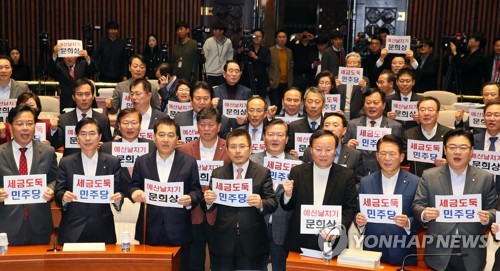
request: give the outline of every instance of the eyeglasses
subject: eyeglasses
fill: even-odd
[[[465,152],[467,151],[472,147],[464,145],[459,146],[453,145],[448,145],[450,146],[446,146],[446,147],[449,151],[454,152],[458,150],[462,151],[460,152]]]

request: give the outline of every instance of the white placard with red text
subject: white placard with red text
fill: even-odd
[[[301,205],[300,224],[300,234],[317,234],[326,227],[332,227],[342,223],[342,206],[332,205],[306,205]]]
[[[439,212],[439,216],[436,218],[436,222],[453,223],[480,222],[478,214],[482,207],[482,201],[481,194],[468,194],[466,195],[435,195],[435,207]]]
[[[227,180],[215,178],[212,178],[212,190],[216,193],[216,198],[215,203],[232,207],[251,207],[246,201],[248,197],[252,194],[252,179],[241,179]]]
[[[236,118],[239,116],[246,116],[246,109],[247,101],[245,100],[231,100],[227,99],[221,101],[223,104],[223,115],[229,118]]]
[[[251,144],[252,149],[252,153],[258,153],[266,150],[266,147],[264,141],[252,141]]]
[[[17,99],[0,99],[0,117],[2,117],[5,123],[6,121],[7,123],[7,117],[11,109],[15,107],[17,102]]]
[[[149,143],[145,142],[132,143],[124,142],[112,142],[112,155],[120,159],[121,167],[133,167],[137,158],[145,154],[149,153]]]
[[[224,161],[207,161],[197,160],[197,162],[199,173],[200,181],[200,185],[208,186],[211,178],[212,171],[215,169],[220,167],[224,165]]]
[[[326,113],[335,112],[339,110],[340,110],[340,98],[341,100],[340,94],[325,94],[326,101],[325,106],[324,112]]]
[[[35,125],[35,140],[41,141],[42,142],[46,140],[46,124],[42,122],[37,122]]]
[[[408,139],[407,144],[407,160],[412,161],[428,163],[434,163],[437,158],[442,158],[443,148],[443,141],[428,141],[422,140],[424,141],[418,140]]]
[[[269,168],[271,171],[271,176],[273,180],[273,184],[283,184],[288,178],[291,168],[292,168],[303,163],[301,160],[295,160],[285,159],[273,158],[266,156],[264,159],[263,166]]]
[[[411,36],[396,36],[388,35],[386,41],[386,49],[387,47],[389,53],[400,54],[405,54],[407,50],[410,50],[411,38]]]
[[[138,137],[141,138],[145,139],[154,140],[154,130],[152,129],[147,129],[145,130],[141,130],[139,133]]]
[[[163,207],[183,208],[183,205],[178,203],[178,199],[184,195],[184,182],[170,182],[164,183],[148,179],[145,179],[144,185],[146,197],[146,204]]]
[[[184,103],[172,101],[169,101],[167,107],[167,111],[169,116],[173,119],[178,112],[183,112],[187,111],[192,110],[192,106],[190,102]]]
[[[500,152],[489,151],[475,150],[473,152],[472,158],[469,163],[471,165],[477,168],[483,169],[489,172],[494,175],[500,175]]]
[[[381,128],[373,127],[357,126],[357,136],[356,138],[358,142],[357,149],[361,150],[376,151],[376,147],[378,140],[382,137],[387,134],[391,134],[391,128]]]
[[[181,140],[185,142],[186,143],[199,139],[199,132],[197,128],[198,127],[193,125],[191,126],[180,126],[180,128]]]
[[[3,176],[3,187],[5,191],[9,196],[3,200],[5,205],[25,204],[42,203],[47,203],[43,198],[43,193],[45,192],[47,185],[47,180],[45,174],[41,174],[37,175],[21,175]]]
[[[310,144],[309,140],[312,133],[295,133],[295,144],[294,148],[297,152],[299,156],[303,156],[304,152],[304,151]]]
[[[348,84],[353,85],[359,85],[360,82],[363,77],[363,68],[355,68],[339,67],[338,79],[342,82],[340,83],[346,85]]]
[[[123,92],[122,95],[121,108],[122,110],[128,108],[132,108],[133,106],[133,105],[131,101],[130,93],[126,92]]]
[[[113,202],[110,198],[114,193],[114,175],[91,176],[74,174],[73,177],[73,183],[72,192],[79,198],[76,201],[84,203],[101,204],[108,204]]]
[[[484,115],[484,109],[482,108],[469,108],[469,125],[470,127],[481,128],[486,128],[485,124]]]
[[[413,121],[413,115],[417,113],[418,113],[417,103],[419,102],[415,101],[401,101],[393,100],[392,102],[392,106],[391,111],[396,113],[396,120],[405,121]]]
[[[65,148],[80,148],[80,146],[77,140],[77,134],[76,136],[75,126],[73,126],[67,125],[69,126],[65,126]]]
[[[359,199],[360,209],[361,213],[365,215],[367,222],[372,223],[378,223],[395,224],[394,219],[395,215],[402,214],[402,195],[400,194],[393,195],[371,194],[359,194]]]
[[[78,57],[81,55],[77,54],[83,49],[82,42],[82,40],[58,40],[56,44],[61,46],[61,48],[58,52],[58,57]]]

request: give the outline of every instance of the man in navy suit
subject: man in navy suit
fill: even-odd
[[[59,228],[59,234],[58,239],[60,243],[87,242],[104,242],[107,244],[116,244],[116,238],[113,215],[110,204],[100,204],[84,203],[78,202],[79,195],[73,193],[73,183],[75,174],[89,176],[114,175],[114,194],[109,199],[113,201],[115,209],[120,211],[123,198],[120,187],[121,170],[120,161],[117,157],[104,153],[100,153],[97,151],[102,134],[95,118],[83,118],[75,127],[78,142],[81,147],[81,151],[62,158],[59,164],[59,169],[56,181],[56,201],[62,210],[62,217]]]
[[[201,201],[201,189],[197,164],[194,158],[183,153],[175,150],[179,136],[179,127],[169,118],[162,118],[154,127],[155,135],[154,139],[157,150],[137,159],[134,167],[130,192],[133,202],[141,202],[141,207],[136,226],[135,239],[142,244],[155,245],[181,246],[181,270],[189,270],[190,262],[190,243],[193,238],[191,222],[191,210]],[[144,205],[146,201],[146,195],[144,191],[144,179],[148,179],[162,183],[173,182],[183,182],[184,195],[178,201],[182,208],[161,207],[152,205],[148,206],[146,217],[146,225],[144,225]]]
[[[375,223],[367,223],[366,215],[360,212],[356,216],[355,221],[361,234],[365,234],[365,240],[369,235],[379,239],[387,237],[390,240],[403,240],[403,242],[394,242],[387,245],[380,241],[378,246],[366,246],[369,243],[365,242],[365,248],[369,250],[382,252],[382,256],[381,261],[395,265],[400,265],[406,255],[416,253],[416,246],[414,242],[417,228],[418,230],[422,224],[413,218],[412,203],[420,178],[400,168],[400,164],[404,159],[404,148],[403,141],[399,137],[392,135],[386,135],[377,142],[377,157],[381,170],[362,178],[359,190],[359,194],[380,194],[387,195],[402,194],[402,213],[395,216],[393,220],[395,224]],[[411,257],[406,262],[407,265],[416,265],[417,261],[417,257]]]

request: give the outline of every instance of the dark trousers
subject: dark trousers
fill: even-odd
[[[44,233],[35,233],[32,229],[29,221],[25,219],[21,225],[21,228],[16,235],[9,234],[8,237],[9,245],[15,246],[22,245],[45,245],[50,243],[50,232]]]
[[[466,271],[467,269],[464,263],[463,258],[462,256],[451,256],[445,271]],[[461,249],[459,248],[453,248],[452,253],[461,253]]]
[[[212,270],[218,271],[231,270],[258,270],[267,271],[267,265],[268,255],[266,254],[251,257],[243,254],[243,245],[238,235],[235,241],[235,245],[232,255],[215,255],[215,261],[212,265]]]
[[[282,106],[282,101],[284,94],[284,92],[288,89],[288,85],[286,84],[279,84],[277,88],[275,89],[271,89],[268,94],[271,105],[274,105],[278,107],[277,112],[281,112]]]
[[[206,250],[207,243],[210,246],[212,242],[213,234],[213,226],[209,225],[205,219],[201,224],[192,224],[193,232],[193,241],[190,246],[190,270],[195,271],[201,271],[205,270]],[[213,263],[214,261],[214,256],[210,253],[210,262]]]
[[[190,270],[190,243],[189,243],[181,245],[180,251],[181,255],[181,271],[186,271]],[[178,246],[178,244],[174,244],[167,235],[166,230],[164,225],[162,225],[161,229],[158,235],[151,245],[159,245],[174,246]]]
[[[284,247],[283,245],[276,244],[273,239],[272,232],[272,224],[269,224],[267,230],[268,238],[269,242],[270,252],[272,267],[272,271],[285,271],[286,269],[286,260],[288,256],[288,252]]]

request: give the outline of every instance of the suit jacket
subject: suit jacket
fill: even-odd
[[[276,89],[280,83],[280,73],[281,75],[280,66],[280,60],[278,51],[279,49],[274,45],[269,48],[271,56],[271,62],[268,69],[268,73],[270,84],[270,89]],[[285,48],[287,57],[287,84],[290,88],[293,84],[293,54],[290,48]]]
[[[422,66],[422,57],[417,55],[416,59],[419,64],[419,66],[416,72],[416,81],[415,85],[413,89],[417,92],[421,93],[430,90],[434,90],[438,89],[437,78],[438,73],[439,75],[439,58],[434,55],[429,55],[426,60]]]
[[[484,235],[485,230],[495,218],[495,213],[497,202],[497,197],[493,175],[484,170],[469,166],[467,168],[465,185],[463,194],[481,194],[482,198],[482,205],[481,210],[485,210],[489,212],[490,216],[488,224],[484,226],[480,222],[468,223],[441,223],[434,220],[427,222],[427,234],[435,237],[439,235],[444,238],[448,238],[455,235],[457,229],[462,236],[473,238],[479,238]],[[422,213],[426,207],[434,207],[438,204],[435,200],[435,195],[453,195],[449,165],[429,169],[424,172],[416,192],[413,204],[414,217],[421,222]],[[477,246],[461,247],[461,252],[469,255],[462,258],[468,270],[483,270],[486,263],[486,247]],[[437,270],[444,270],[449,261],[450,256],[437,256],[435,257],[424,257],[428,266]],[[427,242],[424,253],[430,254],[435,253],[448,254],[452,252],[452,246],[437,246],[438,242]]]
[[[121,167],[122,174],[121,177],[121,182],[120,186],[123,193],[125,197],[129,197],[131,200],[131,195],[128,194],[132,177],[128,168],[126,167]],[[99,153],[100,152],[106,153],[112,155],[112,146],[113,142],[123,142],[122,138],[108,142],[103,143],[99,149]],[[154,143],[154,141],[147,139],[142,138],[138,138],[138,142],[141,143],[148,143],[149,148],[149,152],[153,152],[156,151],[156,147]]]
[[[75,64],[74,68],[74,72],[75,80],[70,75],[69,69],[63,61],[55,61],[49,58],[47,67],[49,73],[55,80],[59,82],[61,91],[60,96],[60,110],[62,114],[64,108],[74,108],[74,102],[72,98],[73,88],[73,84],[77,79],[86,78],[91,78],[93,74],[97,72],[97,68],[92,60],[89,65],[85,59],[78,59]],[[93,107],[97,107],[95,100],[93,103]]]
[[[58,128],[50,140],[52,146],[57,149],[65,145],[65,126],[76,126],[78,122],[77,114],[75,110],[62,114],[58,117],[59,121]],[[97,120],[98,125],[100,130],[102,134],[101,141],[103,142],[107,142],[112,140],[110,128],[110,122],[108,117],[96,111],[92,110],[92,117]],[[81,150],[78,148],[64,148],[63,157],[72,154],[77,153]]]
[[[252,138],[252,132],[253,126],[250,128],[249,129],[250,123],[247,123],[237,128],[237,129],[241,129],[247,131],[250,135]],[[265,120],[264,118],[263,125],[260,138],[258,139],[261,141],[265,140],[264,139],[264,126],[268,124],[266,122],[266,118]]]
[[[177,148],[177,150],[181,151],[197,160],[201,160],[200,147],[200,140],[194,140]],[[213,161],[223,161],[225,165],[231,162],[226,150],[226,142],[223,138],[218,138],[216,149],[214,154]],[[191,214],[191,218],[192,224],[201,224],[205,218],[205,214],[202,209],[200,205],[198,205],[192,209]],[[206,218],[209,224],[212,225],[215,223],[216,214],[216,210],[207,214]],[[208,189],[208,186],[204,185],[200,187],[202,188],[202,193]]]
[[[458,76],[462,85],[461,89],[463,95],[480,95],[481,91],[482,82],[484,71],[485,59],[480,49],[466,56],[462,57],[458,54],[455,55],[452,60],[453,64],[459,67],[458,72]]]
[[[26,92],[31,92],[29,89],[28,85],[20,83],[13,79],[9,79],[11,80],[11,90],[9,96],[10,99],[16,99],[22,94]]]
[[[56,181],[56,201],[62,208],[62,217],[59,228],[59,234],[58,239],[59,243],[88,242],[104,242],[107,244],[116,244],[116,237],[113,215],[110,204],[93,204],[77,202],[66,203],[63,205],[62,200],[66,191],[72,191],[73,187],[73,178],[75,174],[81,175],[85,175],[82,160],[81,151],[64,157],[60,160],[58,173]],[[120,159],[105,153],[98,153],[98,159],[95,176],[108,175],[114,175],[114,193],[121,192],[120,184],[121,172]],[[84,229],[87,234],[92,233],[93,237],[91,240],[82,240],[80,237]]]
[[[283,209],[293,211],[285,240],[285,245],[286,249],[299,252],[302,247],[318,250],[318,236],[310,234],[300,234],[300,228],[301,206],[305,204],[310,205],[314,204],[313,163],[308,163],[292,167],[290,174],[290,179],[294,180],[292,196],[287,204],[284,203],[284,193],[280,199],[280,203]],[[342,205],[342,224],[346,229],[349,228],[353,220],[357,206],[357,198],[358,194],[356,190],[353,171],[333,163],[329,175],[322,205]]]
[[[188,110],[190,111],[179,112],[175,115],[174,120],[175,123],[180,126],[191,126],[195,123],[193,123],[193,118],[194,110]],[[230,119],[224,116],[221,116],[221,128],[218,134],[218,136],[224,139],[226,138],[227,134],[231,131],[233,127],[230,126],[229,120]]]
[[[278,245],[283,245],[288,227],[289,221],[291,216],[291,212],[283,210],[279,203],[276,211],[272,214],[265,215],[264,219],[267,225],[270,227],[269,220],[272,215],[272,237],[274,242]],[[250,155],[250,160],[260,165],[264,166],[264,158],[266,155],[266,151],[258,153]],[[280,183],[275,190],[275,195],[277,199],[281,198],[281,195],[285,192],[283,187]],[[294,160],[298,160],[296,157],[288,153],[285,153],[285,159]]]
[[[226,82],[225,83],[214,87],[214,92],[213,97],[216,98],[220,98],[218,105],[218,110],[221,115],[223,115],[223,101],[229,99]],[[252,90],[240,84],[237,84],[235,99],[233,100],[245,100],[245,101],[249,99],[253,96]]]
[[[237,225],[239,225],[239,238],[242,244],[243,256],[248,257],[260,256],[268,253],[269,249],[267,234],[266,224],[263,218],[264,215],[272,213],[276,210],[278,204],[274,194],[270,170],[250,161],[244,177],[252,179],[252,194],[259,194],[262,200],[263,208],[262,212],[256,208],[252,207],[231,207],[214,203],[208,211],[210,212],[217,208],[217,214],[214,226],[212,250],[211,252],[218,256],[229,256],[234,254],[235,243],[237,234]],[[229,179],[234,179],[233,170],[233,165],[232,163],[216,169],[212,172],[212,178]]]
[[[153,129],[157,122],[162,119],[165,118],[170,118],[167,113],[154,108],[152,108],[151,117],[149,125],[148,124],[148,129]],[[120,136],[121,136],[121,133],[119,129],[119,125],[118,121],[116,121],[114,126],[114,130],[113,137]]]
[[[399,236],[399,240],[404,240],[404,243],[398,243],[399,247],[387,246],[376,246],[364,249],[382,252],[382,256],[381,261],[395,265],[400,265],[406,255],[418,253],[417,252],[415,243],[410,242],[415,235],[417,230],[421,227],[421,223],[413,218],[412,204],[417,187],[420,181],[420,178],[404,170],[400,169],[394,192],[392,193],[402,195],[402,208],[403,214],[407,215],[410,222],[410,234],[408,235],[406,230],[394,224],[389,224],[367,223],[364,232],[364,236],[374,236],[379,237],[384,236]],[[378,171],[373,174],[367,176],[362,179],[359,190],[359,194],[383,194],[382,175],[381,171]],[[406,265],[417,265],[417,257],[412,257],[406,260]]]
[[[485,60],[484,74],[485,82],[489,82],[494,80],[492,74],[494,70],[495,59],[496,55],[494,54],[490,54],[492,55],[487,56]],[[499,83],[498,79],[495,83]]]
[[[346,134],[343,140],[343,143],[347,144],[350,139],[356,139],[358,126],[366,127],[366,123],[367,119],[366,116],[362,116],[358,118],[348,121],[348,126]],[[378,163],[376,159],[376,155],[375,151],[371,151],[361,150],[362,155],[364,164],[367,169],[368,173],[377,171],[380,169]],[[392,134],[403,138],[403,130],[400,123],[394,120],[390,119],[386,117],[382,117],[380,128],[391,128]]]
[[[162,112],[166,112],[166,108],[168,103],[170,100],[174,101],[178,101],[177,97],[176,96],[176,91],[178,84],[179,79],[177,76],[171,83],[170,88],[166,89],[168,85],[164,87],[159,89],[158,91],[161,98],[161,104],[160,109]]]
[[[364,106],[364,98],[363,94],[364,92],[359,85],[354,85],[351,93],[350,102],[350,119],[357,118]],[[340,110],[345,111],[347,85],[341,84],[332,94],[341,94],[340,105]],[[367,89],[370,83],[369,78],[363,75],[363,79],[367,82]]]
[[[54,149],[47,145],[37,141],[33,141],[33,156],[29,174],[46,174],[48,187],[55,191],[55,180],[57,172],[57,161]],[[27,219],[34,233],[47,236],[47,243],[50,239],[50,235],[54,228],[52,218],[50,203],[41,203],[37,204],[26,204],[29,215]],[[18,235],[23,222],[24,210],[24,205],[6,205],[2,202],[0,205],[0,232],[5,232],[10,236],[14,236]],[[12,141],[0,145],[0,159],[3,161],[0,165],[0,177],[3,181],[3,176],[15,175],[19,175],[18,167],[14,159]],[[26,243],[15,243],[11,241],[9,245],[30,245]],[[4,187],[2,181],[0,187]]]
[[[346,144],[342,144],[340,151],[338,160],[337,164],[353,170],[355,175],[355,181],[358,188],[361,178],[367,175],[366,169],[364,166],[361,151],[350,147]],[[311,152],[311,148],[310,146],[305,149],[302,161],[305,163],[313,162]]]
[[[307,116],[292,122],[289,124],[288,135],[288,141],[286,145],[286,149],[287,151],[291,150],[295,148],[295,133],[312,133],[314,132],[309,124]],[[323,122],[323,117],[321,117],[320,123],[317,124],[316,130],[320,129]]]
[[[485,130],[477,134],[474,134],[474,149],[477,150],[483,150],[487,151],[487,149],[485,149],[485,138],[486,130],[484,129],[482,130]],[[498,176],[495,176],[495,180],[496,190],[499,195],[500,193],[500,175],[496,175]],[[500,150],[496,150],[496,151],[500,151]]]
[[[392,102],[395,101],[402,101],[401,93],[397,90],[396,92],[386,104],[386,108],[387,112],[391,112],[392,110]],[[395,120],[401,123],[401,124],[404,130],[405,130],[418,126],[418,123],[414,121],[403,121]],[[411,96],[410,101],[414,102],[415,101],[417,102],[423,99],[423,96],[413,91]]]
[[[132,77],[126,81],[123,81],[117,84],[113,92],[112,97],[112,107],[107,109],[109,114],[116,114],[121,107],[123,93],[130,93],[130,87],[132,83]],[[160,98],[156,84],[151,84],[152,97],[150,101],[151,107],[154,109],[160,110]]]
[[[186,244],[192,241],[191,211],[186,208],[171,208],[148,205],[147,210],[146,225],[146,241],[143,240],[144,226],[144,203],[141,203],[141,207],[136,226],[135,239],[142,244],[157,245],[165,245],[178,246]],[[201,188],[200,188],[198,167],[195,159],[179,151],[175,151],[174,158],[170,174],[168,178],[168,182],[182,182],[184,185],[184,194],[191,196],[191,205],[193,209],[201,201]],[[130,191],[130,196],[137,190],[144,190],[144,179],[159,181],[156,158],[157,151],[138,157],[135,163]],[[160,231],[164,231],[167,237],[172,242],[167,244],[161,244],[157,242]]]
[[[341,48],[340,54],[340,60],[339,58],[336,53],[333,49],[333,46],[329,46],[325,51],[322,57],[321,62],[321,70],[328,70],[335,76],[339,75],[338,74],[339,68],[341,65],[342,67],[345,60],[346,52],[342,49]]]

